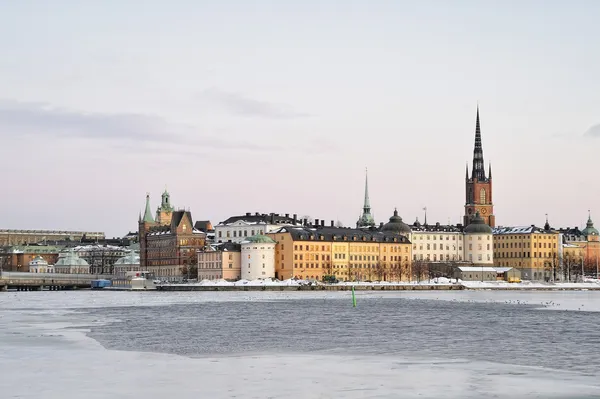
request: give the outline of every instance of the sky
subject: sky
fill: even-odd
[[[135,230],[148,192],[155,210],[166,187],[176,208],[190,209],[194,220],[209,219],[214,223],[245,212],[292,213],[354,225],[362,209],[365,171],[368,167],[371,206],[377,222],[388,220],[396,206],[406,223],[422,217],[426,206],[429,222],[461,223],[465,199],[465,163],[472,163],[476,108],[479,103],[485,163],[493,166],[494,211],[498,225],[543,225],[546,213],[554,227],[584,226],[589,209],[600,225],[600,186],[597,156],[600,146],[600,54],[598,50],[600,1],[491,1],[309,0],[301,2],[266,0],[172,1],[108,0],[102,2],[5,0],[0,15],[0,171],[4,193],[0,215],[0,228],[103,231],[112,238]]]

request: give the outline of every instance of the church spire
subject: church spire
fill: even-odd
[[[370,202],[368,190],[368,171],[366,167],[365,172],[365,193],[363,209],[364,213],[370,213]]]
[[[480,181],[485,181],[486,179],[484,166],[484,162],[482,145],[480,123],[479,110],[479,106],[477,106],[476,122],[475,143],[474,148],[472,176],[471,177]]]
[[[147,193],[146,198],[146,204],[145,211],[143,219],[143,222],[150,223],[154,223],[154,219],[153,219],[151,210],[150,205],[150,197],[149,193]]]
[[[375,224],[374,218],[371,213],[371,209],[368,188],[368,171],[369,170],[365,169],[365,190],[364,197],[363,212],[358,221],[357,222],[357,226],[358,228],[374,226]]]

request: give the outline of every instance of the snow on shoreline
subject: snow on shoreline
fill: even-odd
[[[443,278],[437,278],[428,280],[405,282],[392,282],[384,281],[380,282],[376,281],[372,282],[341,282],[334,284],[327,284],[319,282],[305,280],[291,279],[281,281],[270,278],[266,279],[246,280],[244,279],[233,282],[224,280],[203,280],[197,283],[179,284],[167,284],[177,286],[182,285],[226,287],[265,286],[291,286],[296,287],[308,285],[325,286],[331,285],[334,286],[441,286],[458,285],[463,286],[468,289],[512,289],[516,290],[523,289],[550,289],[554,290],[567,289],[579,289],[583,290],[590,289],[600,289],[600,280],[591,279],[576,283],[560,282],[551,283],[549,282],[539,282],[523,281],[519,283],[510,283],[503,281],[466,281]]]

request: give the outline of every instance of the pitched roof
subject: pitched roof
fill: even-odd
[[[294,241],[347,241],[352,242],[356,241],[365,242],[386,242],[409,243],[411,242],[404,236],[393,233],[384,232],[374,229],[370,230],[364,229],[342,228],[334,227],[306,227],[286,226],[272,232],[271,234],[284,233],[289,233]]]

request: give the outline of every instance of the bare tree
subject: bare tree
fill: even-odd
[[[378,261],[374,268],[374,272],[375,276],[378,281],[387,281],[387,279],[389,275],[389,271],[386,263],[381,261]]]
[[[343,223],[339,220],[337,220],[335,224],[335,227],[342,228],[344,227]]]

